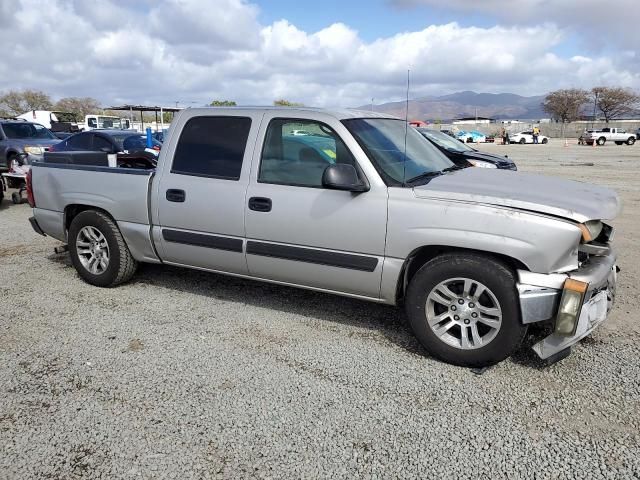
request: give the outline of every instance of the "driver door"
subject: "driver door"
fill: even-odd
[[[370,181],[370,191],[357,193],[322,188],[322,175],[325,168],[332,163],[348,163],[354,166],[363,180],[368,181],[346,141],[356,144],[342,124],[329,116],[326,122],[302,118],[280,118],[281,111],[265,115],[258,138],[264,138],[264,143],[257,148],[247,198],[245,218],[247,236],[246,259],[251,276],[320,289],[378,298],[384,254],[387,216],[387,188],[382,182]],[[303,116],[302,112],[296,112],[296,116]]]

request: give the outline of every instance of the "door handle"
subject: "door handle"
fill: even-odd
[[[272,207],[272,203],[271,199],[263,197],[251,197],[248,203],[249,209],[260,212],[267,212],[271,211]]]
[[[178,189],[168,189],[166,192],[166,200],[172,202],[184,202],[186,198],[186,194],[184,190]]]

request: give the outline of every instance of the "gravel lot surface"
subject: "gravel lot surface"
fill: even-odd
[[[640,325],[638,312],[640,275],[640,146],[564,147],[558,139],[547,145],[486,145],[479,148],[509,154],[523,170],[595,182],[615,188],[625,200],[624,212],[615,224],[621,271],[617,303],[610,320],[563,361],[547,368],[527,349],[481,375],[435,361],[425,354],[409,332],[401,310],[338,297],[175,268],[145,265],[128,285],[102,290],[82,283],[66,256],[52,253],[57,241],[34,234],[27,221],[30,211],[27,205],[14,206],[4,198],[0,213],[0,478],[385,478],[640,478]]]

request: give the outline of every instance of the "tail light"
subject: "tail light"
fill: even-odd
[[[26,185],[27,199],[29,204],[33,209],[36,206],[35,201],[33,190],[32,179],[32,169],[29,169],[26,176]]]

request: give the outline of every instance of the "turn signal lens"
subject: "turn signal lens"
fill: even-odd
[[[556,318],[555,329],[555,333],[565,336],[571,336],[575,334],[583,303],[585,294],[589,284],[571,279],[565,281],[559,308]]]

